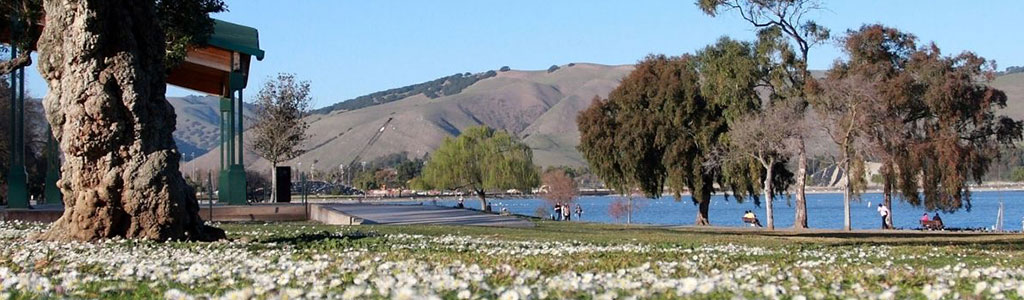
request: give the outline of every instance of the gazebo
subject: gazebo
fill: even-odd
[[[261,61],[265,52],[259,48],[258,31],[254,28],[215,19],[214,31],[205,43],[189,47],[185,61],[170,72],[167,78],[169,84],[221,97],[220,102],[221,132],[221,157],[218,197],[223,204],[246,204],[246,186],[243,159],[243,98],[242,91],[247,85],[252,56]],[[8,208],[30,208],[24,163],[24,67],[10,73],[11,81],[11,163],[8,179]],[[46,202],[62,203],[60,193],[55,184],[59,174],[59,162],[56,158],[57,148],[51,134],[46,148],[48,163],[45,194]],[[10,42],[10,32],[0,35],[0,42]],[[11,59],[17,57],[17,49],[11,49]]]

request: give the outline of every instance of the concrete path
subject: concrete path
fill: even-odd
[[[332,209],[363,220],[363,224],[389,224],[400,225],[423,224],[451,225],[486,226],[505,227],[534,227],[534,223],[520,218],[480,212],[473,210],[427,205],[397,205],[375,204],[322,204]]]

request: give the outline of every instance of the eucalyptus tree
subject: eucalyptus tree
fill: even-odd
[[[724,11],[735,11],[746,21],[760,30],[758,36],[762,41],[767,38],[777,43],[760,43],[760,50],[771,57],[773,80],[769,81],[771,92],[788,101],[798,102],[798,107],[805,108],[807,103],[805,85],[814,79],[807,65],[807,59],[811,48],[829,40],[829,30],[813,21],[804,19],[807,14],[823,8],[819,0],[699,0],[695,3],[704,12],[713,17]],[[807,228],[806,202],[805,191],[807,162],[804,138],[801,134],[796,139],[797,160],[796,185],[796,204],[794,228]]]
[[[519,140],[504,131],[500,131],[484,126],[474,126],[466,129],[456,138],[447,137],[432,154],[424,167],[420,182],[427,187],[455,190],[469,190],[478,196],[481,202],[481,208],[488,210],[486,191],[492,189],[518,189],[522,191],[528,191],[539,185],[538,171],[532,161],[532,150]]]

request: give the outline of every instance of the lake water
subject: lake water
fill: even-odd
[[[952,213],[940,213],[946,227],[961,228],[990,228],[996,223],[999,201],[1004,201],[1004,229],[1020,231],[1024,211],[1024,191],[984,191],[972,193],[972,207],[969,212],[965,209]],[[688,195],[677,202],[670,196],[657,199],[633,198],[638,208],[633,212],[632,223],[663,225],[693,225],[697,209]],[[812,228],[831,229],[841,229],[843,225],[843,194],[807,194],[808,225]],[[727,201],[723,196],[717,195],[713,198],[708,215],[713,226],[745,226],[740,218],[745,210],[754,210],[761,221],[765,222],[764,207],[755,206],[753,201],[737,202],[732,197]],[[876,209],[883,196],[878,193],[862,194],[861,200],[851,202],[851,217],[853,229],[879,229],[881,221]],[[582,221],[606,223],[624,223],[626,219],[616,220],[609,215],[608,208],[617,196],[580,197],[576,201],[584,210]],[[537,208],[547,204],[541,198],[522,199],[491,199],[492,208],[497,212],[504,207],[517,214],[535,216]],[[919,228],[919,220],[924,211],[894,198],[894,225],[899,228]],[[792,227],[794,216],[793,198],[789,201],[784,197],[775,201],[775,224],[777,228]],[[480,209],[479,199],[467,197],[464,202],[467,207]],[[457,200],[437,200],[437,205],[454,206]],[[420,198],[413,202],[403,202],[409,204],[421,202],[425,205],[432,205],[430,200]]]

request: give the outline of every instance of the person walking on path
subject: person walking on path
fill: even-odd
[[[557,221],[560,221],[562,218],[561,208],[561,204],[560,203],[556,203],[554,207],[554,215],[553,219]]]
[[[581,219],[583,212],[583,211],[582,207],[578,204],[576,204],[576,207],[575,212],[577,216],[577,219]]]
[[[880,203],[878,206],[877,210],[881,217],[882,223],[882,229],[891,229],[891,227],[888,221],[888,216],[890,215],[890,211],[887,207]]]

